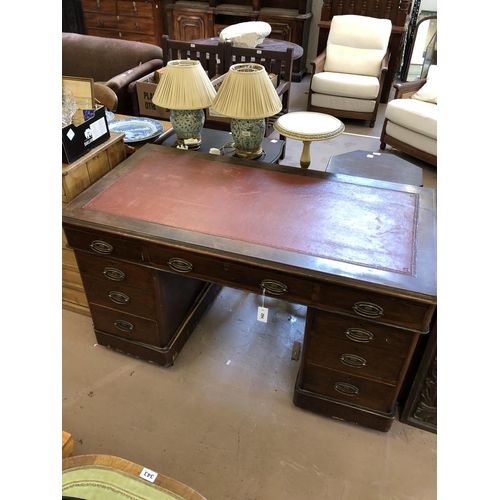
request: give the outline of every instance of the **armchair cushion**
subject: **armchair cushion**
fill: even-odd
[[[437,139],[437,106],[417,99],[393,99],[387,106],[385,116],[388,121],[394,123],[417,133],[428,137],[432,139]]]
[[[381,63],[386,53],[392,26],[391,20],[354,15],[333,16],[326,48],[326,57],[324,71],[329,71],[341,73],[349,73],[370,76],[380,76]]]
[[[331,72],[322,72],[312,76],[311,89],[315,92],[323,94],[366,99],[376,99],[379,92],[380,87],[378,78],[371,76],[365,76],[350,74]]]
[[[430,103],[437,104],[437,65],[430,65],[427,77],[426,82],[412,97],[412,98]]]

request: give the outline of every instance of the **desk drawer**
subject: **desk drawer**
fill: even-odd
[[[326,349],[335,339],[350,341],[352,345],[363,345],[383,349],[402,356],[405,356],[412,341],[413,334],[409,332],[374,322],[364,321],[351,316],[345,316],[320,310],[308,308],[307,327],[311,333],[311,337],[321,344],[320,348]]]
[[[330,337],[325,337],[320,334],[311,334],[307,356],[307,361],[323,367],[362,377],[373,378],[392,383],[396,383],[405,362],[405,358],[389,351],[354,343],[348,340],[341,340]]]
[[[131,240],[124,240],[95,232],[88,232],[66,227],[64,229],[69,246],[75,250],[82,250],[98,256],[107,256],[116,259],[122,259],[140,263],[144,263],[144,258],[141,245]]]
[[[100,279],[94,279],[87,276],[82,276],[86,295],[89,302],[143,317],[151,318],[155,318],[155,298],[152,290],[150,291],[115,282],[106,282]]]
[[[387,413],[392,411],[396,395],[394,386],[358,377],[334,370],[313,365],[314,364],[306,364],[305,375],[302,380],[301,388],[305,390],[351,404],[360,406]]]
[[[306,279],[298,278],[272,270],[266,270],[250,264],[235,263],[229,260],[209,257],[186,251],[157,247],[148,247],[150,262],[159,265],[167,270],[181,273],[201,279],[243,289],[253,293],[262,294],[261,283],[266,287],[266,295],[307,305],[311,302],[313,291],[313,282]]]
[[[346,313],[366,319],[383,323],[390,324],[424,333],[428,332],[430,322],[435,306],[414,302],[396,297],[392,298],[385,295],[374,293],[368,291],[352,289],[348,287],[337,285],[321,284],[317,298],[317,302],[324,306],[339,312]]]
[[[116,282],[132,286],[139,286],[143,288],[150,288],[154,282],[154,275],[155,271],[143,266],[97,256],[85,252],[77,251],[75,253],[77,260],[79,269],[81,274],[94,278],[100,278],[110,284]]]
[[[90,303],[88,308],[90,308],[95,329],[125,338],[160,347],[164,347],[161,344],[158,326],[156,321],[100,306]]]

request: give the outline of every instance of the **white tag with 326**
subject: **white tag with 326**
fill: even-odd
[[[267,323],[268,313],[268,308],[261,306],[263,307],[258,307],[258,313],[257,317],[258,321],[262,322]]]

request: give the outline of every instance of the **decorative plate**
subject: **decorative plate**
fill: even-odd
[[[108,123],[114,119],[114,113],[110,111],[105,111],[105,115],[108,122]]]
[[[155,137],[163,131],[163,125],[158,121],[153,119],[142,117],[135,117],[131,118],[127,118],[114,120],[108,123],[109,130],[111,131],[125,134],[124,142],[126,143],[141,142]]]

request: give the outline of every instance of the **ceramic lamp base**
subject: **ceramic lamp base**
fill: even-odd
[[[257,158],[263,154],[262,143],[265,131],[265,119],[232,119],[231,124],[231,130],[234,141],[234,147],[236,156],[251,159]]]
[[[201,143],[201,133],[205,120],[205,114],[203,109],[193,110],[174,110],[170,109],[170,121],[176,133],[178,140],[182,140],[189,147],[198,147]]]

